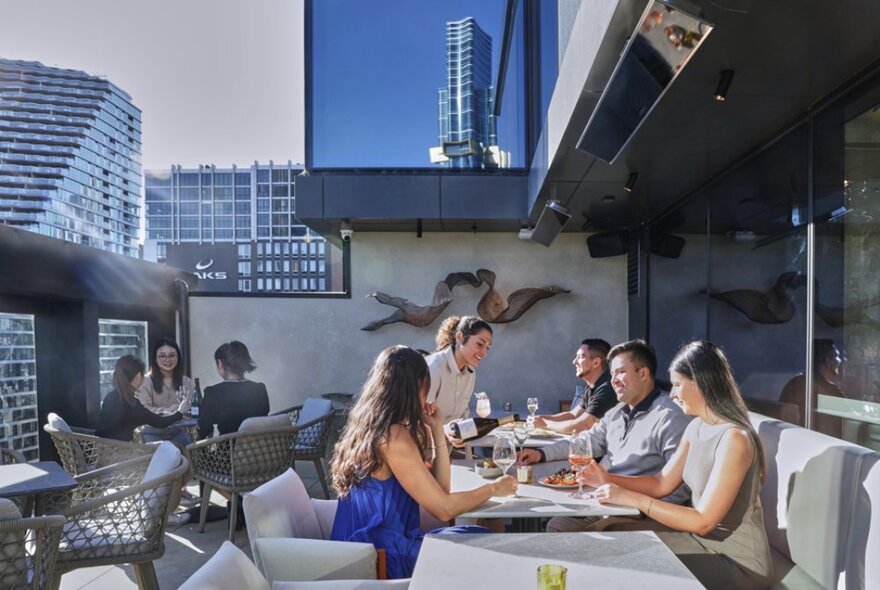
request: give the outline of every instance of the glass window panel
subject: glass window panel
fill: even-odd
[[[235,184],[239,186],[249,186],[251,181],[251,174],[248,172],[235,172]]]
[[[880,267],[880,234],[877,230],[880,211],[880,78],[874,77],[849,97],[818,116],[815,122],[815,218],[814,349],[811,376],[814,396],[813,429],[880,451],[880,283],[865,278],[876,277]]]
[[[514,167],[524,166],[522,80],[523,8],[516,11],[518,23],[508,68],[521,70],[509,73],[499,127],[491,115],[504,27],[505,1],[470,2],[455,0],[439,3],[413,3],[406,0],[390,0],[381,11],[356,0],[328,0],[312,3],[312,129],[311,138],[312,167],[476,168],[497,166],[499,159]],[[377,64],[388,63],[390,55],[400,76],[376,76]],[[381,138],[383,149],[374,149],[375,138]],[[464,94],[465,105],[456,101]],[[381,25],[382,35],[374,33]]]

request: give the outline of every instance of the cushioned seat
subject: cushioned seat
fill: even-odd
[[[844,580],[846,588],[860,588],[869,589],[880,588],[880,454],[874,452],[864,458],[860,467],[857,484],[853,523],[848,536],[849,542]]]
[[[767,462],[767,476],[761,495],[765,526],[774,559],[776,588],[794,589],[807,588],[836,588],[845,568],[849,530],[856,494],[856,475],[862,460],[870,451],[858,446],[790,424],[752,413],[751,420],[763,443]]]

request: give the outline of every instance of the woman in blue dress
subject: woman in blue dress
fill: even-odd
[[[411,576],[424,534],[419,527],[419,505],[441,521],[447,521],[482,504],[494,496],[515,494],[517,483],[511,476],[504,476],[493,482],[465,492],[450,492],[450,463],[442,417],[433,404],[425,401],[431,380],[427,365],[420,353],[405,346],[393,346],[384,350],[377,358],[355,404],[352,408],[331,462],[332,485],[340,498],[331,536],[333,540],[368,542],[385,551],[388,578],[402,578]],[[458,532],[479,527],[451,527],[430,532]]]

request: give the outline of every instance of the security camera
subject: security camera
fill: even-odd
[[[352,229],[348,228],[346,229],[340,229],[340,233],[341,237],[344,242],[350,242],[352,239],[354,232]]]

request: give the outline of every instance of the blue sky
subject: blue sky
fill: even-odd
[[[427,148],[438,145],[437,89],[445,85],[446,41],[445,22],[472,16],[493,39],[493,77],[497,72],[498,56],[501,44],[504,4],[501,0],[445,0],[441,2],[421,0],[364,2],[348,0],[321,0],[314,5],[315,30],[324,32],[314,36],[315,57],[313,64],[314,161],[316,166],[353,167],[431,167]]]

